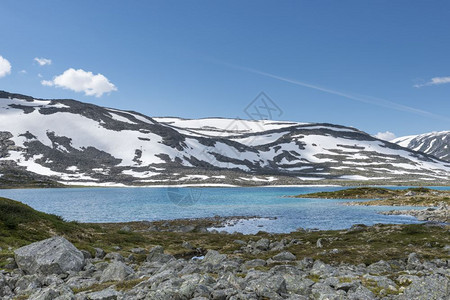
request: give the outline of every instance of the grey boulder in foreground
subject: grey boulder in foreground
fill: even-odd
[[[39,273],[44,275],[57,274],[61,274],[71,272],[77,272],[81,270],[85,264],[85,260],[82,252],[77,249],[76,247],[63,237],[56,236],[42,241],[36,242],[15,250],[15,260],[19,268],[26,274],[34,274]]]

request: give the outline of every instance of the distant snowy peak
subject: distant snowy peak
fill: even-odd
[[[185,119],[172,117],[154,118],[135,112],[102,107],[73,100],[44,100],[0,91],[0,174],[5,169],[38,174],[69,184],[98,185],[124,184],[131,185],[200,184],[225,185],[300,184],[326,180],[333,183],[352,181],[364,181],[378,184],[401,182],[449,182],[450,164],[423,153],[375,138],[366,133],[354,128],[324,123],[303,123],[283,121],[227,119],[223,118]]]
[[[418,135],[414,135],[402,137],[398,138],[392,141],[403,147],[411,149],[415,151],[419,151],[427,154],[432,155],[438,158],[446,161],[450,161],[450,131],[442,131],[440,132],[434,132]]]

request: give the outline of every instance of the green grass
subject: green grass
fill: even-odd
[[[358,188],[351,188],[337,191],[327,192],[322,192],[298,195],[292,197],[299,198],[313,198],[336,199],[377,199],[370,201],[350,202],[349,205],[381,205],[394,206],[398,205],[411,206],[436,206],[438,203],[443,202],[450,205],[450,191],[435,190],[422,187],[417,187],[400,190],[395,190],[377,187],[360,187]],[[413,195],[405,195],[409,192],[413,192]]]
[[[0,198],[0,244],[11,246],[20,246],[28,243],[34,241],[45,239],[55,234],[66,235],[81,233],[85,230],[85,225],[74,222],[67,222],[58,216],[37,211],[22,203],[12,200],[4,198]]]
[[[384,188],[374,187],[359,187],[357,188],[351,188],[337,191],[329,192],[322,192],[306,194],[298,195],[293,197],[300,198],[330,198],[353,199],[368,199],[393,196],[397,195],[396,191]]]

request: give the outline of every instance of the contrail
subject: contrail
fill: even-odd
[[[215,60],[212,60],[213,62],[227,66],[236,69],[241,70],[260,75],[271,78],[290,83],[296,85],[324,92],[330,94],[340,96],[352,100],[396,110],[421,115],[426,117],[448,121],[450,121],[450,118],[436,114],[431,112],[416,108],[400,104],[384,99],[367,96],[362,95],[358,96],[334,90],[316,85],[301,81],[272,74],[254,69],[231,64]]]

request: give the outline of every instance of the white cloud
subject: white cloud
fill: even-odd
[[[22,70],[18,72],[21,74],[27,74],[27,71],[26,70]]]
[[[84,92],[88,96],[92,96],[101,97],[104,93],[108,93],[112,91],[117,91],[116,86],[109,81],[104,75],[100,74],[95,75],[91,72],[88,72],[81,69],[76,70],[71,68],[64,72],[64,73],[53,78],[53,80],[42,80],[41,84],[45,86],[54,86],[72,90],[76,92]]]
[[[397,136],[393,133],[388,131],[384,132],[378,132],[375,136],[376,138],[381,139],[387,141],[391,141],[395,139],[396,137]]]
[[[53,86],[54,84],[52,80],[42,80],[41,83],[42,85],[47,86]]]
[[[50,59],[44,58],[40,58],[36,57],[35,59],[34,57],[34,61],[35,61],[41,66],[50,65],[52,64],[52,60]]]
[[[431,80],[427,82],[422,84],[418,84],[414,85],[414,87],[419,88],[424,86],[428,86],[437,85],[446,84],[450,83],[450,76],[446,77],[437,77],[431,78]]]
[[[11,73],[11,65],[9,61],[5,58],[0,55],[0,78],[5,76]]]

